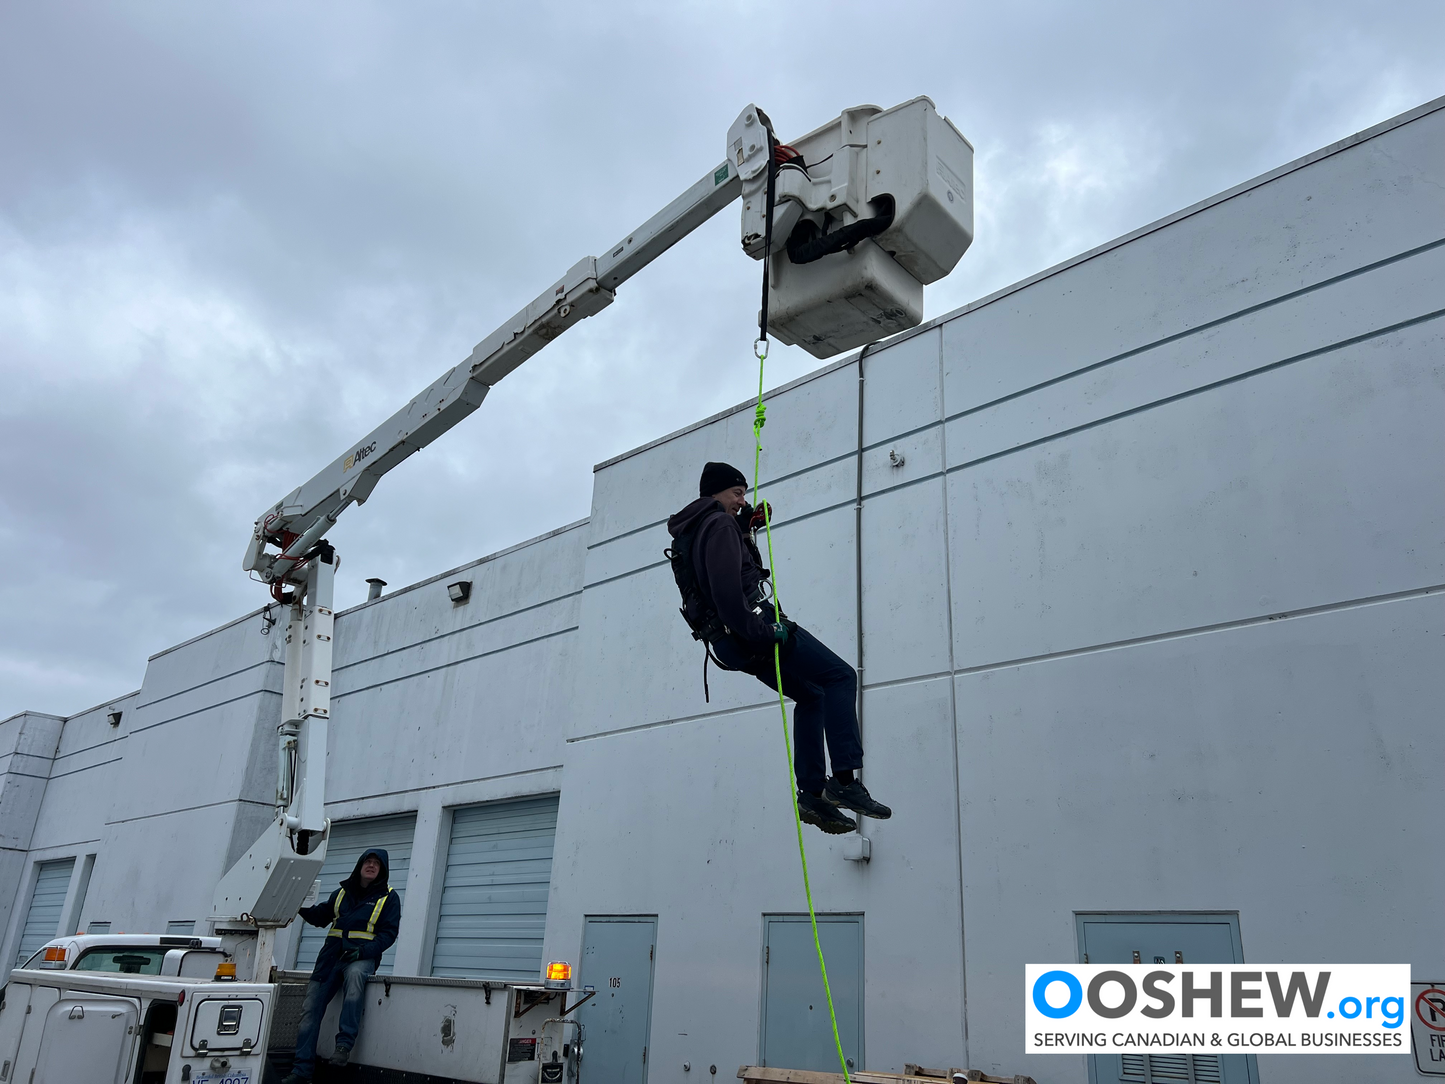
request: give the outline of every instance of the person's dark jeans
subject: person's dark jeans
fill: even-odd
[[[824,757],[824,738],[833,772],[861,769],[863,756],[856,714],[857,673],[852,667],[799,625],[794,625],[781,653],[782,692],[797,704],[793,714],[795,775],[799,789],[812,795],[821,792],[827,779],[827,763]],[[756,655],[755,649],[730,634],[713,643],[714,654],[725,666],[749,672],[775,693],[777,686],[771,647]]]
[[[309,981],[298,1029],[293,1071],[309,1079],[313,1075],[316,1048],[320,1027],[328,1005],[339,989],[343,989],[343,999],[336,1042],[337,1047],[353,1047],[356,1041],[362,1019],[367,980],[377,969],[377,960],[357,960],[347,964],[334,966],[327,982]]]

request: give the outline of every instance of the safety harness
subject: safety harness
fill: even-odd
[[[710,703],[707,669],[710,662],[729,672],[739,668],[726,665],[713,652],[711,643],[731,631],[722,620],[697,574],[695,560],[697,537],[708,517],[702,517],[673,540],[673,546],[662,551],[669,561],[683,603],[680,612],[691,629],[693,638],[701,642],[705,649],[703,676],[705,702]],[[761,569],[761,580],[753,595],[746,600],[748,607],[761,616],[771,604],[775,612],[775,619],[792,625],[771,601],[763,586],[770,578],[771,572],[764,564],[752,535],[745,535],[745,544],[751,549],[753,558]],[[758,650],[754,661],[763,662],[770,649]]]
[[[370,914],[365,931],[339,929],[336,924],[340,920],[342,905],[346,892],[344,886],[338,888],[338,892],[334,905],[334,916],[333,923],[326,936],[340,938],[344,940],[360,940],[367,941],[375,939],[375,927],[393,890],[388,884],[385,891],[378,899]]]
[[[673,545],[663,551],[669,561],[682,601],[680,612],[692,631],[693,638],[707,645],[728,631],[697,575],[693,559],[696,540],[705,518],[700,519],[673,540]]]

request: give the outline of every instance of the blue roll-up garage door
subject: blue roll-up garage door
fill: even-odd
[[[58,936],[63,908],[75,862],[74,857],[61,860],[41,863],[20,940],[15,965],[19,966],[46,943]]]
[[[559,797],[549,796],[460,808],[454,811],[432,960],[432,974],[517,981],[539,980]]]
[[[364,849],[379,848],[388,851],[389,881],[400,897],[405,888],[415,832],[416,814],[409,813],[395,816],[344,821],[333,824],[326,856],[319,879],[317,902],[324,902],[346,877],[350,875]],[[308,971],[313,967],[327,933],[327,929],[303,923],[295,965],[295,969]],[[395,951],[394,944],[382,957],[377,974],[392,974]]]

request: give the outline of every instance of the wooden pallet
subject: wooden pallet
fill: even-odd
[[[932,1084],[959,1079],[986,1084],[1035,1084],[1031,1077],[1020,1075],[1006,1077],[986,1074],[978,1070],[932,1070],[909,1064],[905,1075],[861,1070],[849,1074],[853,1084]],[[840,1073],[753,1066],[741,1066],[737,1075],[745,1084],[844,1084],[845,1077]]]

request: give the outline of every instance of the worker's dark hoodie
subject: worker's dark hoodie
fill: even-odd
[[[311,925],[332,927],[318,956],[311,977],[314,981],[327,982],[341,957],[354,950],[361,959],[378,960],[397,938],[401,908],[399,895],[388,885],[389,867],[388,852],[374,847],[363,852],[351,873],[324,903],[301,909],[299,915]],[[382,866],[378,876],[368,887],[361,886],[361,867],[367,856],[375,856]],[[383,904],[378,912],[378,901]]]
[[[752,646],[771,644],[774,640],[770,623],[754,612],[746,600],[756,597],[764,575],[760,554],[738,518],[728,515],[716,499],[708,496],[698,498],[668,519],[668,530],[674,539],[696,526],[697,530],[692,552],[694,568],[701,590],[708,596],[728,630]],[[688,614],[692,622],[698,615]]]

